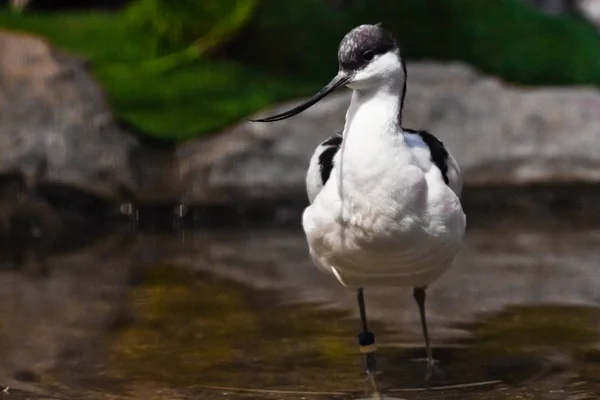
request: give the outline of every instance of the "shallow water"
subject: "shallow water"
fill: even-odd
[[[19,271],[4,263],[0,272],[0,384],[8,388],[7,398],[14,399],[347,399],[368,398],[369,387],[355,340],[359,329],[354,294],[345,291],[332,277],[322,274],[309,262],[303,235],[299,227],[185,231],[174,233],[121,231],[101,238],[83,247],[48,257],[49,275],[40,275],[32,256]],[[378,340],[379,382],[386,395],[406,399],[592,399],[600,396],[600,347],[597,340],[600,327],[600,230],[561,224],[535,227],[528,222],[487,221],[469,229],[466,247],[451,270],[428,290],[427,308],[434,351],[442,370],[428,390],[423,381],[425,367],[418,313],[409,289],[366,291],[367,311]]]

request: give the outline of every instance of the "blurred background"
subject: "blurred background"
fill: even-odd
[[[0,369],[0,385],[9,399],[211,398],[356,399],[368,389],[355,339],[359,327],[354,297],[311,265],[300,220],[307,202],[304,182],[308,161],[318,143],[342,129],[350,91],[340,91],[300,116],[275,124],[251,124],[245,119],[284,110],[320,89],[337,71],[337,48],[342,37],[356,25],[380,22],[396,36],[408,65],[408,91],[403,121],[407,127],[427,129],[441,139],[459,162],[466,182],[462,199],[468,219],[467,241],[452,269],[429,289],[428,310],[435,354],[444,370],[433,391],[423,390],[423,352],[418,313],[409,290],[367,292],[367,306],[378,337],[382,385],[395,396],[410,399],[596,399],[600,397],[600,268],[600,0],[8,0],[0,1]]]

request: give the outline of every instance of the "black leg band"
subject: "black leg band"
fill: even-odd
[[[360,351],[363,353],[372,353],[376,351],[375,335],[369,331],[363,331],[358,334],[358,343],[360,347]]]

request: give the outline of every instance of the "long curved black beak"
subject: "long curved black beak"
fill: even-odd
[[[312,97],[304,103],[292,109],[270,117],[253,120],[249,120],[252,122],[274,122],[289,118],[304,111],[312,106],[340,87],[345,85],[351,78],[351,76],[346,74],[347,73],[339,72],[328,84]]]

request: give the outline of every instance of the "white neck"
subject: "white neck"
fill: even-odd
[[[399,163],[409,162],[411,155],[408,147],[401,132],[401,125],[400,112],[402,100],[402,84],[398,83],[393,85],[379,86],[377,90],[354,90],[346,116],[338,173],[340,195],[343,199],[344,186],[354,184],[366,190],[377,182],[377,177],[382,175],[383,170]]]
[[[383,85],[378,86],[376,90],[353,90],[351,102],[346,114],[346,121],[343,134],[346,139],[349,136],[361,135],[375,136],[399,132],[402,124],[402,114],[403,81],[394,80]]]

